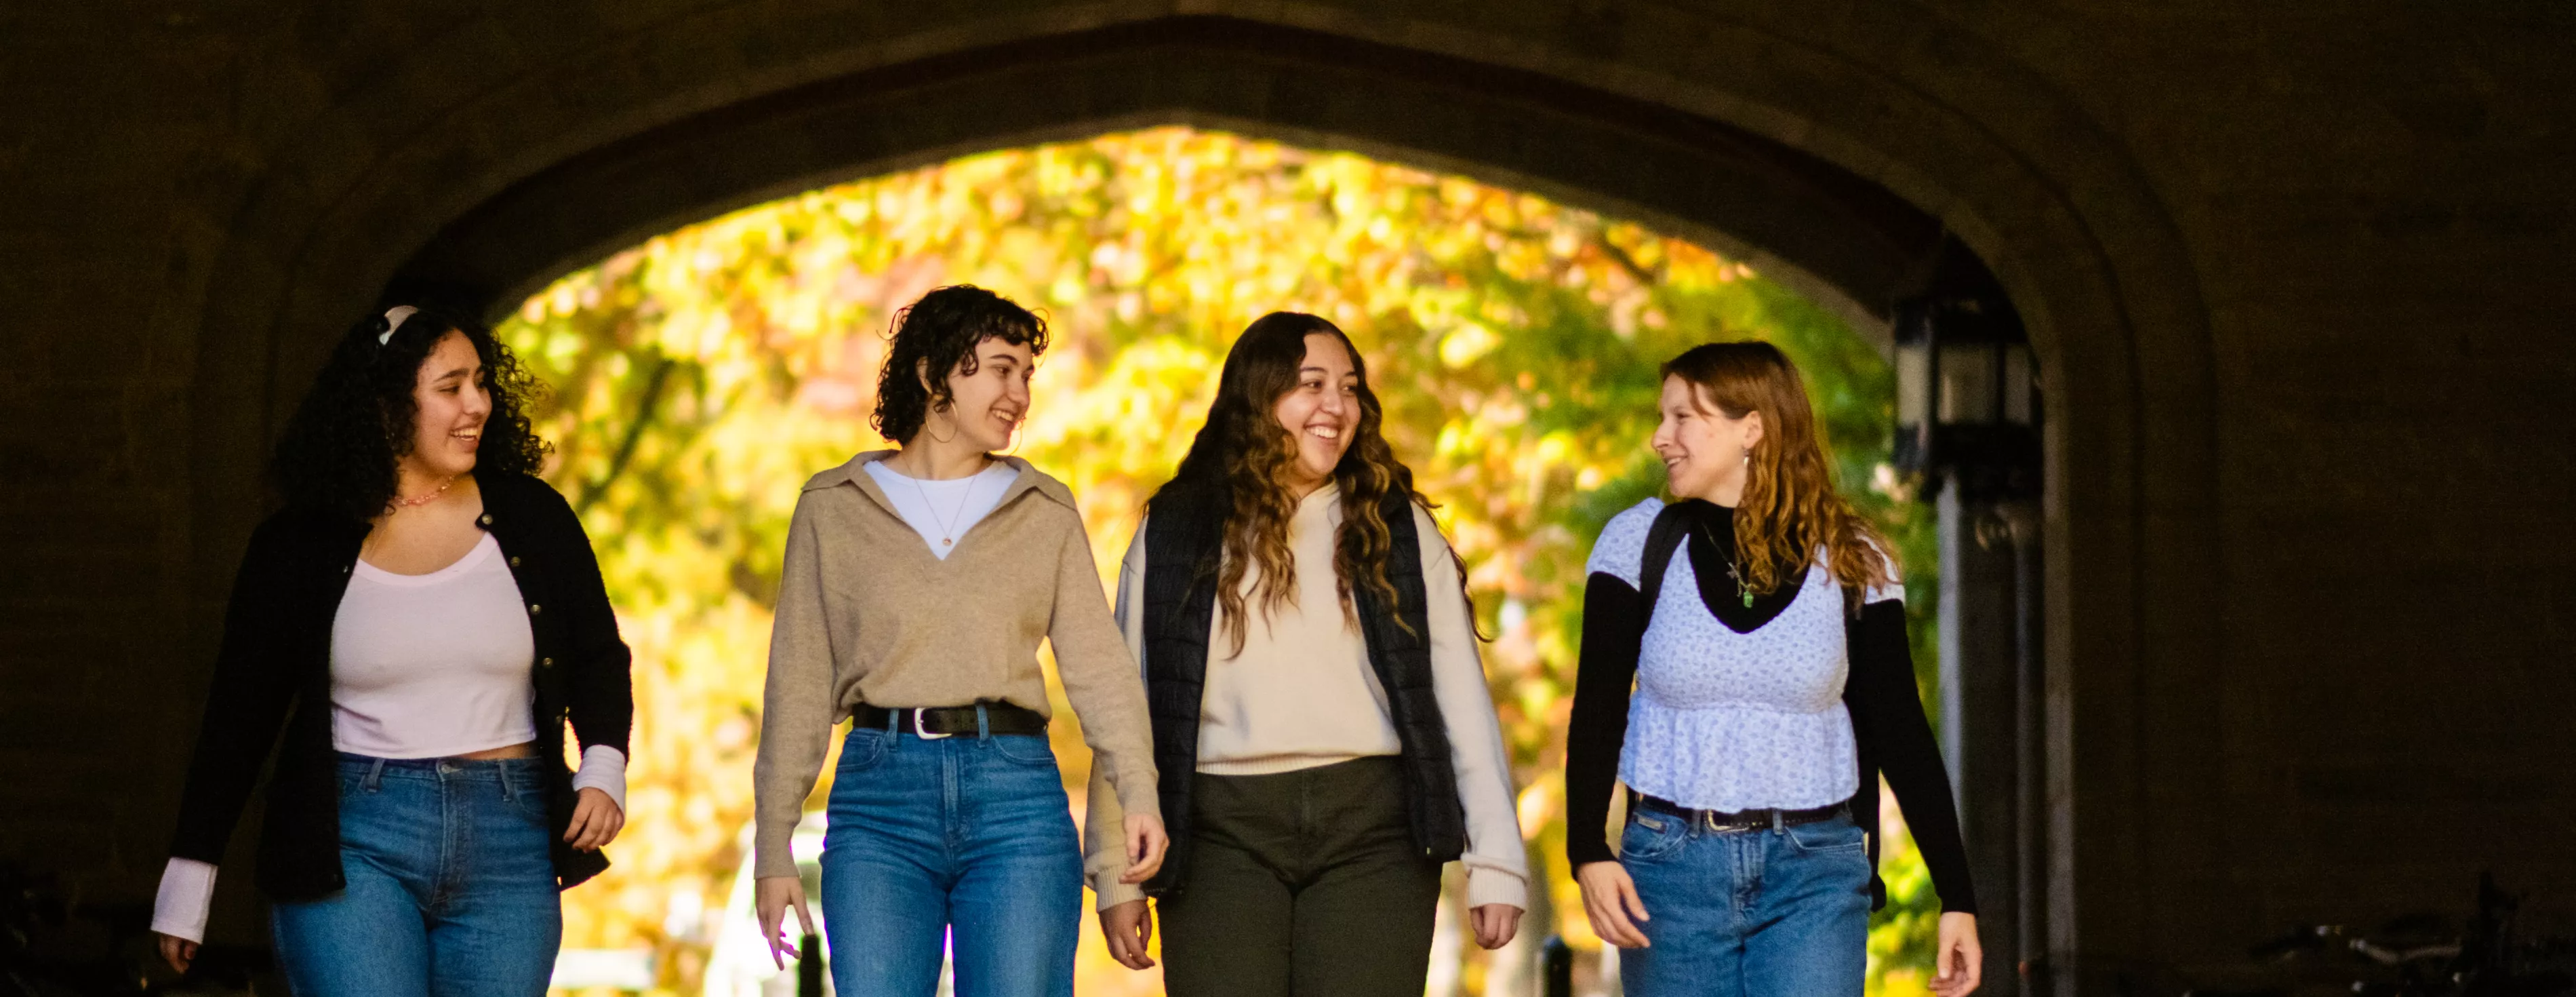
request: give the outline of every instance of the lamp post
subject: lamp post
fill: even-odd
[[[1972,871],[1984,898],[1988,986],[2001,994],[2050,994],[2044,954],[2044,826],[2037,522],[2044,477],[2041,437],[2042,397],[2025,328],[2001,286],[1962,246],[1946,244],[1927,291],[1898,302],[1894,310],[1898,406],[1892,459],[1898,470],[1918,482],[1915,496],[1937,507],[1942,556],[1939,644],[1942,742],[1953,774]]]

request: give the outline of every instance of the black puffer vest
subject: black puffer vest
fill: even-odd
[[[1231,504],[1227,495],[1167,489],[1154,500],[1146,527],[1147,565],[1144,586],[1144,658],[1161,808],[1172,841],[1161,871],[1145,884],[1148,894],[1164,897],[1181,891],[1190,861],[1193,822],[1191,788],[1196,767],[1203,692],[1217,591],[1224,517]],[[1386,694],[1401,748],[1413,841],[1428,861],[1448,862],[1463,853],[1466,836],[1445,722],[1434,694],[1423,571],[1417,530],[1408,495],[1400,492],[1387,498],[1382,514],[1391,534],[1386,576],[1398,595],[1394,607],[1363,585],[1353,592],[1371,666]]]

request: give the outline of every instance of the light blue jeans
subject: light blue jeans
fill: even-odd
[[[545,791],[538,760],[377,759],[343,753],[339,767],[340,852],[347,888],[322,900],[273,904],[272,932],[290,990],[299,997],[540,997],[547,988],[561,938],[561,914],[549,848]]]
[[[1847,817],[1788,827],[1715,831],[1657,811],[1631,811],[1619,859],[1632,878],[1650,919],[1638,924],[1651,944],[1648,948],[1620,950],[1622,983],[1632,997],[1720,995],[1724,997],[1858,997],[1864,992],[1871,875],[1862,830]]]
[[[833,985],[839,997],[929,997],[938,985],[945,935],[952,935],[956,997],[1070,997],[1082,906],[1082,859],[1061,776],[1047,739],[1036,735],[957,736],[931,739],[879,729],[854,729],[846,738],[828,803],[820,896]]]

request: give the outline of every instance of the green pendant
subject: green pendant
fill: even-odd
[[[1750,608],[1753,604],[1755,596],[1748,590],[1742,591],[1742,603],[1746,608]]]

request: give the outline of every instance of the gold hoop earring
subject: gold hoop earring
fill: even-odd
[[[922,432],[926,435],[930,435],[933,440],[944,445],[953,442],[957,435],[957,428],[952,425],[952,432],[948,438],[941,438],[930,432],[929,427],[933,421],[931,417],[947,412],[947,406],[934,406],[930,412],[925,416]]]

